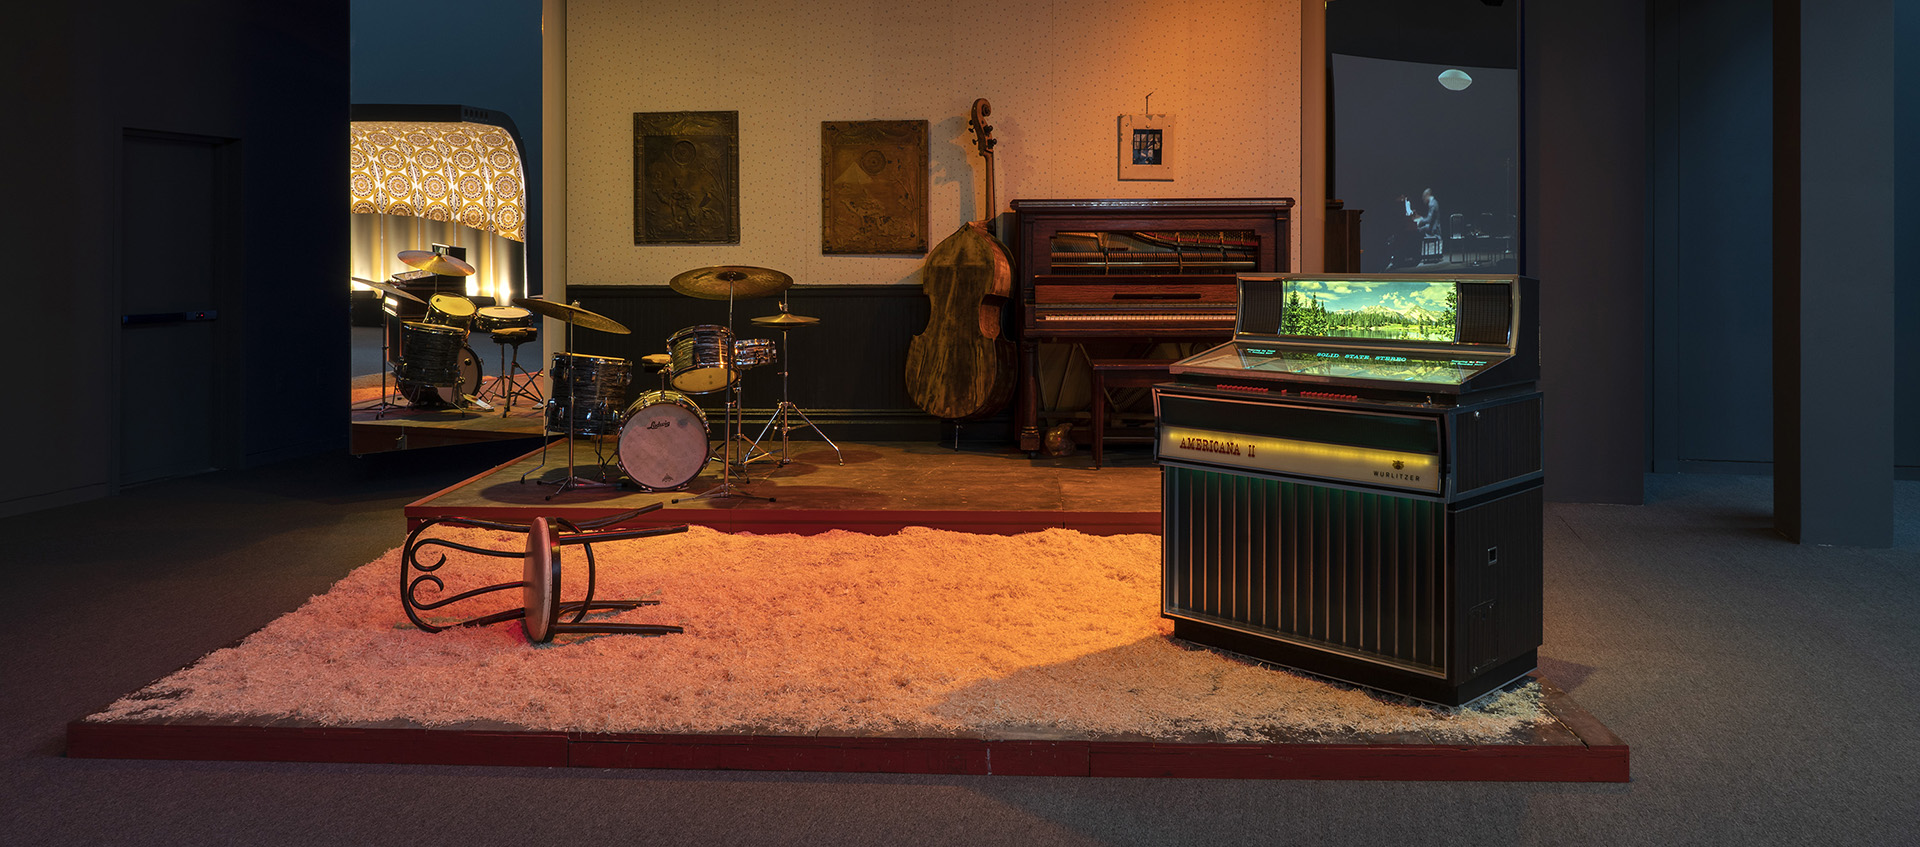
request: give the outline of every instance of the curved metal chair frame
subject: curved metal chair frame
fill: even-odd
[[[642,538],[687,531],[687,524],[635,530],[602,531],[606,527],[661,508],[664,504],[655,505],[602,519],[577,523],[561,518],[537,517],[530,523],[460,518],[443,518],[427,521],[410,532],[402,554],[400,591],[403,608],[412,624],[429,633],[456,627],[481,626],[517,619],[532,643],[544,643],[561,633],[658,635],[684,632],[682,626],[582,621],[589,612],[631,609],[660,603],[656,600],[594,600],[596,569],[591,542]],[[444,591],[446,583],[437,572],[449,561],[445,550],[430,550],[434,557],[430,562],[420,555],[432,548],[445,548],[490,557],[523,559],[523,580],[495,584],[424,602],[417,597],[418,588],[428,583]],[[420,615],[478,596],[516,589],[522,590],[523,607],[444,625],[430,623]],[[522,551],[495,550],[425,535],[429,529],[442,526],[469,527],[526,534],[528,541]],[[561,602],[561,546],[580,545],[584,550],[587,563],[586,592],[582,600]]]

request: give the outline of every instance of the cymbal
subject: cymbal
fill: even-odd
[[[409,250],[398,252],[397,257],[405,264],[440,275],[459,276],[469,276],[477,271],[472,265],[460,259],[450,256],[422,250]]]
[[[557,302],[536,298],[515,299],[515,305],[537,314],[558,319],[581,327],[603,331],[615,334],[631,334],[630,330],[615,320],[579,307]]]
[[[375,281],[356,277],[349,277],[354,281],[364,284],[384,293],[392,295],[419,303],[426,303],[418,297],[401,289],[392,283]]]
[[[730,298],[745,299],[765,296],[786,290],[794,282],[789,275],[775,270],[746,266],[717,266],[687,271],[675,276],[670,282],[670,287],[677,292],[700,299],[726,300]]]
[[[784,313],[779,314],[752,318],[751,323],[760,326],[800,326],[813,325],[820,322],[820,318]]]

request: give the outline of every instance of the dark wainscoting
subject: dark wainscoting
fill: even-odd
[[[914,405],[904,383],[905,361],[911,339],[926,328],[930,303],[918,286],[806,285],[788,292],[790,312],[822,319],[819,324],[790,331],[792,371],[789,397],[832,439],[887,441],[949,441],[953,432]],[[663,286],[573,285],[568,295],[582,307],[611,318],[634,330],[626,336],[576,329],[573,351],[632,359],[668,351],[668,337],[692,325],[727,325],[727,301],[693,299]],[[779,366],[764,366],[745,372],[741,399],[749,435],[757,434],[780,399]],[[778,313],[777,297],[736,301],[733,322],[735,337],[780,339],[779,331],[753,325],[750,318]],[[963,440],[969,447],[998,442],[1011,445],[1012,429],[1009,411],[964,426]],[[718,429],[718,411],[725,406],[723,392],[694,396]],[[633,393],[659,387],[656,376],[637,371]],[[798,431],[794,438],[813,438],[811,431]]]

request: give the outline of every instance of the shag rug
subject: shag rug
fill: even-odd
[[[1054,732],[1259,740],[1290,736],[1408,733],[1441,742],[1497,739],[1545,718],[1533,683],[1455,710],[1432,707],[1285,671],[1173,639],[1159,612],[1159,538],[1151,535],[1091,536],[1059,528],[1011,537],[911,528],[887,537],[836,531],[814,536],[729,534],[696,526],[683,534],[595,544],[598,599],[658,598],[662,604],[589,619],[684,625],[686,633],[656,637],[561,635],[549,644],[529,644],[518,622],[426,633],[408,622],[398,597],[402,554],[392,550],[243,641],[124,698],[90,720],[273,718],[342,725],[401,720],[429,726],[492,721],[538,730],[607,732],[964,733]],[[442,569],[446,594],[520,578],[521,561],[454,553]],[[449,623],[521,605],[517,589],[476,598],[438,610]],[[493,549],[520,550],[525,536],[487,530],[436,528],[434,535]],[[579,546],[563,550],[562,598],[579,599],[587,564]]]

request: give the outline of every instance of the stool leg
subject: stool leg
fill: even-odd
[[[1105,407],[1107,403],[1104,374],[1096,371],[1093,376],[1092,386],[1091,447],[1094,469],[1102,468],[1104,427],[1105,421]]]

